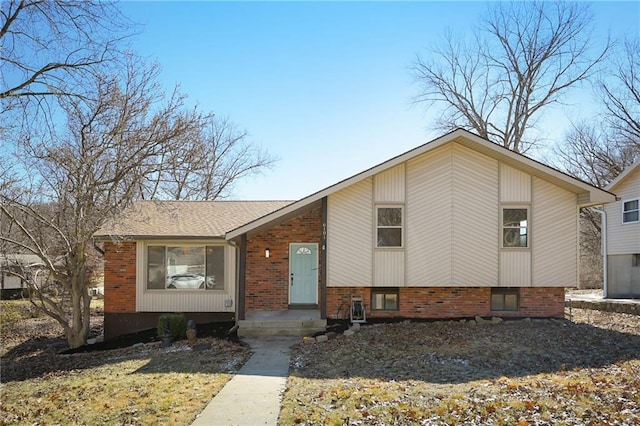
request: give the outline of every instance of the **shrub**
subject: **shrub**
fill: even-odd
[[[157,332],[158,332],[158,337],[162,338],[164,334],[163,326],[164,318],[168,319],[169,326],[169,330],[174,341],[186,338],[187,323],[187,319],[183,313],[172,313],[170,314],[164,314],[159,317]]]
[[[2,303],[2,307],[0,310],[0,327],[8,326],[18,322],[19,321],[24,318],[20,311],[11,304],[7,303]]]

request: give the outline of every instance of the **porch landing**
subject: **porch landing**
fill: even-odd
[[[250,311],[246,313],[244,320],[239,320],[238,323],[239,328],[237,333],[239,337],[289,336],[310,336],[315,333],[326,329],[327,319],[320,319],[320,310],[304,309],[289,309],[291,310],[271,311]]]

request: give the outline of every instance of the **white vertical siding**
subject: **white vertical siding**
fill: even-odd
[[[373,270],[372,256],[373,244],[373,221],[372,178],[368,178],[333,194],[328,197],[327,256],[327,286],[370,286],[373,280],[372,274]]]
[[[451,210],[453,185],[452,180],[452,160],[453,152],[450,146],[445,146],[413,159],[407,163],[407,181],[406,230],[407,286],[451,286],[452,276],[451,266],[452,260],[452,229]]]
[[[236,270],[235,262],[236,254],[236,247],[229,245],[225,245],[225,290],[146,290],[146,243],[138,240],[137,244],[136,311],[141,312],[234,312],[236,303],[235,296]],[[171,241],[170,244],[193,244],[193,241]],[[232,306],[226,308],[224,302],[229,299],[233,301]]]
[[[638,168],[626,177],[626,178],[614,191],[617,197],[622,199],[604,206],[607,213],[607,234],[608,254],[612,255],[627,254],[636,254],[640,253],[640,223],[636,223],[622,224],[622,205],[623,201],[628,201],[632,199],[640,198],[640,168]]]
[[[577,218],[578,214],[576,194],[572,193],[538,178],[534,178],[533,185],[533,199],[531,219],[531,229],[533,265],[533,285],[538,287],[551,286],[578,286],[578,231]]]
[[[453,231],[452,246],[452,268],[453,284],[459,286],[489,286],[497,284],[498,270],[498,249],[496,235],[499,231],[498,190],[498,161],[459,145],[453,145],[454,151],[453,162],[452,227]]]
[[[500,164],[500,199],[502,203],[531,203],[531,176],[526,173],[502,163]]]
[[[499,286],[531,286],[532,282],[531,277],[532,260],[531,257],[531,248],[527,249],[500,249],[499,264]],[[500,202],[502,206],[513,204],[529,205],[531,202],[532,182],[531,184],[532,176],[508,165],[500,163]],[[498,211],[497,217],[499,226],[496,244],[500,248],[502,230],[501,215]],[[529,225],[532,226],[531,221],[529,219]],[[533,233],[532,228],[529,231]]]
[[[374,249],[373,258],[373,286],[404,286],[405,257],[404,250]],[[373,184],[374,202],[378,204],[393,203],[404,204],[405,200],[405,165],[401,164],[374,176]]]
[[[403,203],[405,200],[405,168],[403,163],[399,165],[374,176],[374,199],[376,203],[392,202]]]
[[[374,254],[374,263],[375,267],[374,272],[374,279],[373,286],[379,286],[400,287],[405,285],[405,278],[404,270],[405,254],[404,250],[376,250]]]
[[[525,249],[520,250],[512,249],[503,249],[500,254],[500,286],[527,287],[531,286],[531,254],[529,250]]]

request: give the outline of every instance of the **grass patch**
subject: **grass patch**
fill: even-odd
[[[65,356],[57,355],[69,360],[69,368],[26,380],[0,384],[0,424],[94,424],[117,425],[127,424],[148,425],[164,424],[171,425],[188,425],[247,359],[249,351],[243,346],[213,339],[198,341],[208,349],[195,351],[184,342],[165,349],[158,346],[125,349]]]

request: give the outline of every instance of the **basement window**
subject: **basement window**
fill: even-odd
[[[640,267],[640,254],[633,254],[632,257],[632,267]]]
[[[519,311],[519,288],[491,288],[491,311]]]
[[[147,264],[146,289],[151,290],[199,290],[224,290],[224,246],[184,245],[165,246],[161,245],[148,245],[147,250]]]
[[[398,288],[379,288],[371,290],[371,310],[378,310],[397,311],[399,308],[399,292]]]

